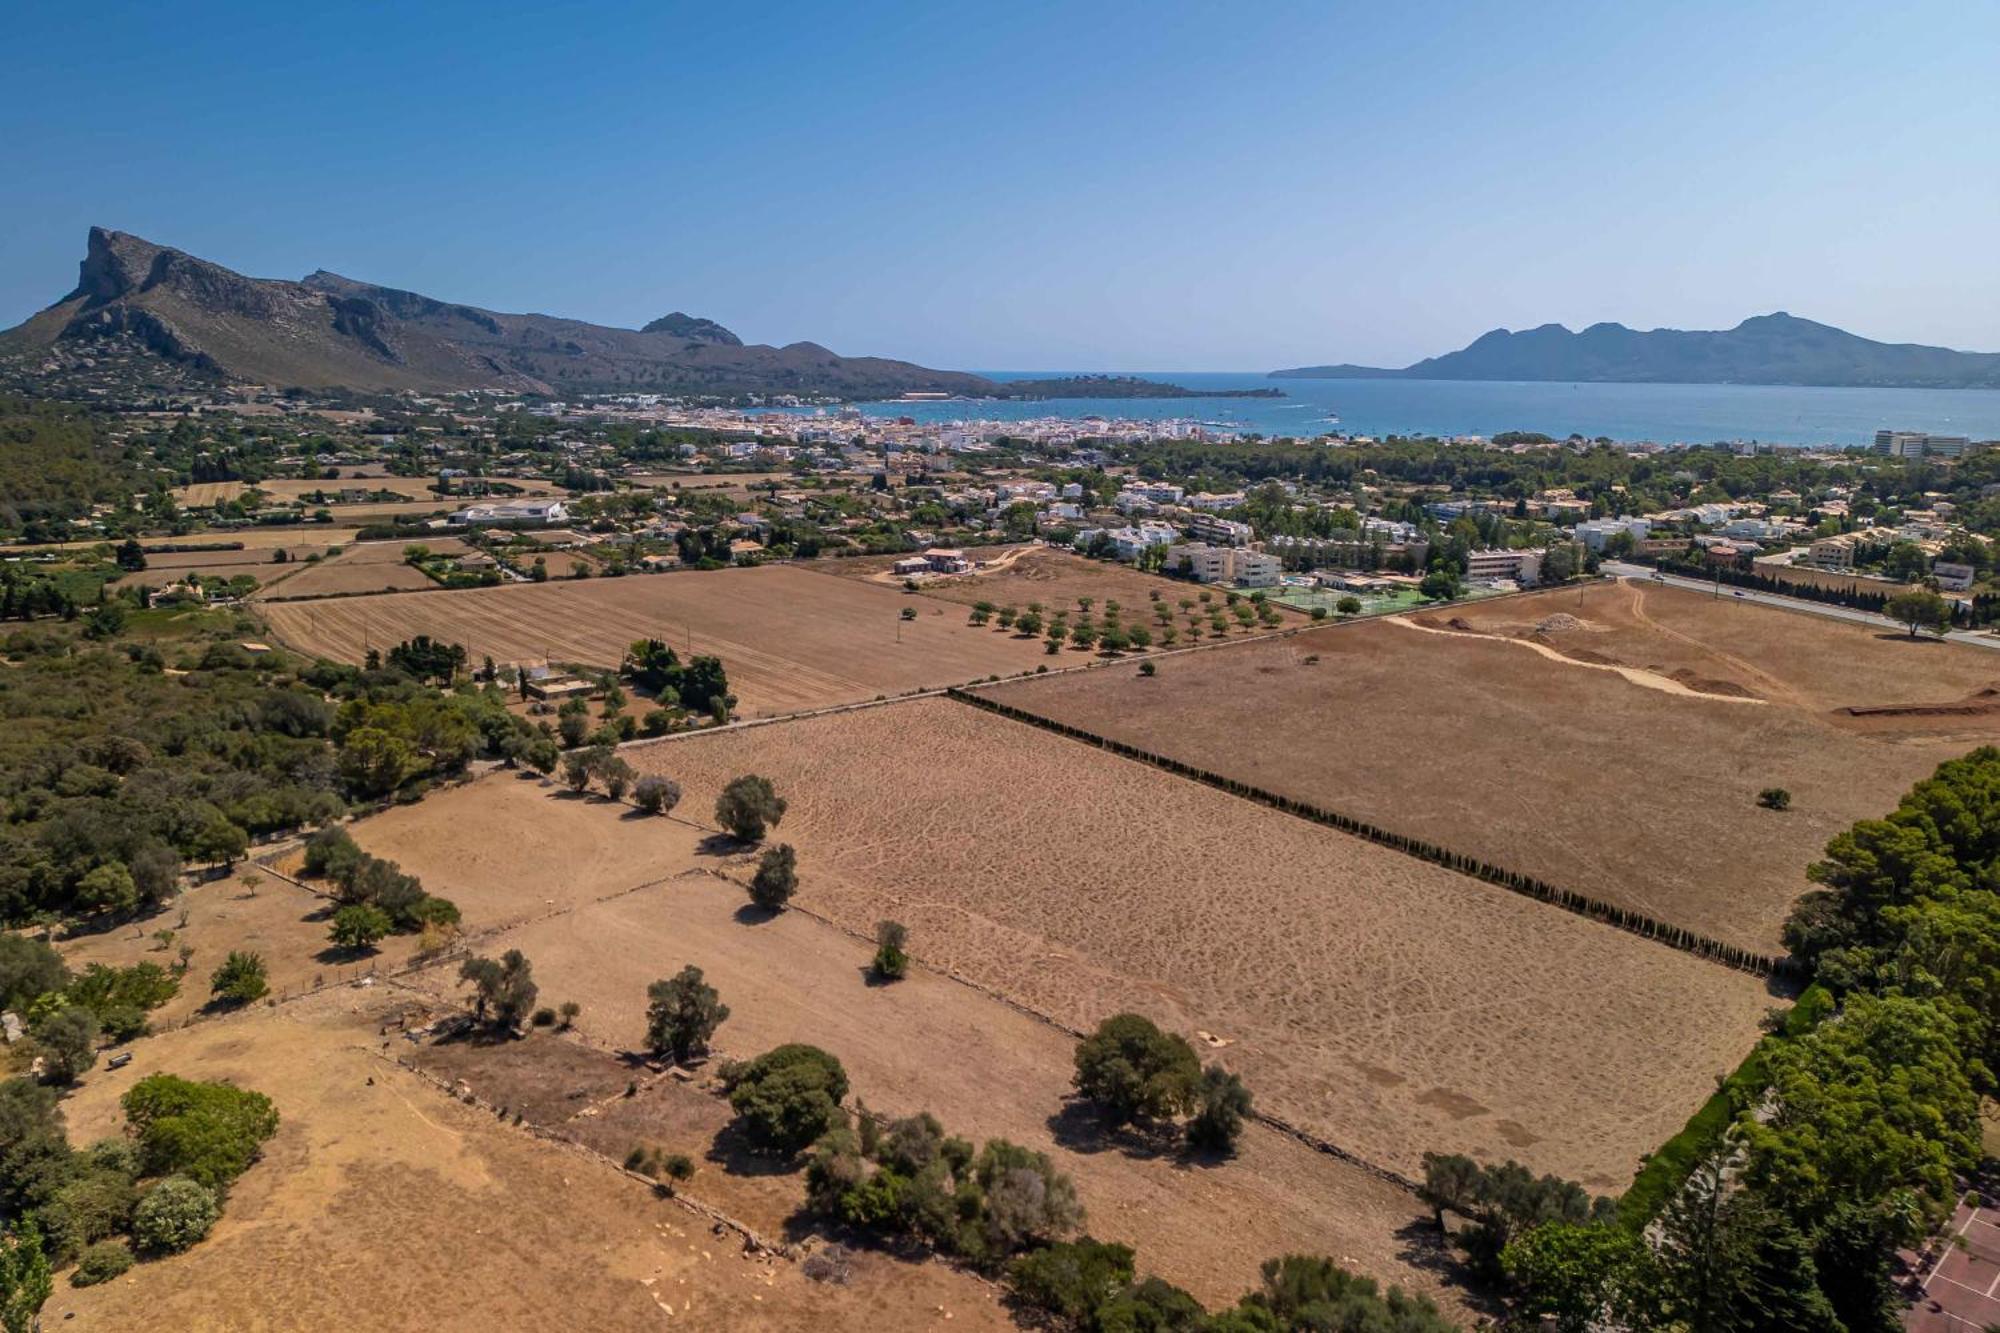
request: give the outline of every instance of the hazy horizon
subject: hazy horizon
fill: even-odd
[[[318,267],[467,304],[634,327],[676,308],[720,321],[751,342],[798,342],[955,368],[1259,370],[1336,361],[1393,367],[1455,349],[1498,326],[1725,328],[1778,309],[1880,340],[2000,351],[2000,270],[1982,260],[2000,189],[1990,57],[2000,42],[2000,12],[1931,3],[1892,13],[1875,7],[1694,3],[1662,12],[1573,4],[1386,12],[1377,7],[888,6],[841,14],[779,4],[747,12],[598,4],[496,20],[489,10],[449,4],[353,18],[220,3],[192,13],[118,4],[17,14],[0,93],[11,129],[0,160],[15,205],[0,256],[0,326],[16,323],[69,290],[89,224],[129,231],[256,276],[297,278]]]

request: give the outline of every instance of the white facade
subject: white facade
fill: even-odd
[[[1525,586],[1538,582],[1542,552],[1535,550],[1484,549],[1468,551],[1467,556],[1467,578],[1476,580],[1497,579],[1511,579]]]

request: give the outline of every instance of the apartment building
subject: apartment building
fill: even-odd
[[[1205,543],[1185,543],[1169,547],[1164,568],[1169,572],[1186,572],[1199,582],[1206,584],[1224,583],[1242,587],[1274,587],[1280,582],[1282,570],[1277,557],[1237,547],[1212,545]]]
[[[1471,580],[1511,579],[1525,587],[1538,582],[1542,551],[1536,550],[1476,549],[1468,552],[1466,577]]]

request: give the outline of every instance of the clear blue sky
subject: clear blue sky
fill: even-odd
[[[674,308],[719,319],[753,342],[797,340],[966,368],[1256,369],[1329,359],[1393,365],[1458,346],[1489,327],[1616,320],[1636,326],[1718,327],[1780,308],[1879,337],[2000,351],[2000,5],[1947,3],[1230,4],[563,4],[516,15],[506,5],[66,4],[31,0],[10,8],[0,58],[0,326],[67,291],[90,223],[131,231],[260,276],[298,277],[317,267],[497,309],[543,311],[632,326]]]

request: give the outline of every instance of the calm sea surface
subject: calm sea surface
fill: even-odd
[[[1837,388],[1769,386],[1386,380],[1270,380],[1257,373],[1143,372],[1144,377],[1204,389],[1277,387],[1288,395],[1280,399],[1082,399],[1036,402],[966,401],[862,404],[865,413],[932,421],[1104,417],[1126,419],[1192,419],[1245,432],[1308,437],[1336,429],[1365,434],[1487,434],[1513,429],[1663,443],[1754,441],[1791,445],[1853,445],[1869,443],[1878,428],[1908,429],[2000,439],[2000,391]],[[996,379],[1042,377],[1069,372],[984,372]]]

